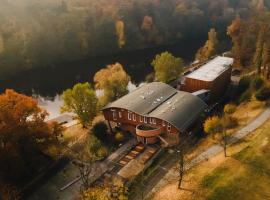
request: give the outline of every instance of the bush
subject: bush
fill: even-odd
[[[228,104],[226,105],[225,105],[224,109],[224,113],[229,114],[229,115],[234,113],[236,111],[237,107],[236,105],[232,104]]]
[[[124,141],[125,138],[123,133],[121,132],[117,132],[115,135],[115,139],[117,142],[121,142]]]
[[[239,94],[241,94],[247,90],[248,89],[249,89],[251,82],[251,77],[247,76],[245,76],[240,79],[239,84],[237,90]]]
[[[101,122],[97,122],[93,127],[92,130],[91,130],[94,135],[100,140],[103,141],[107,139],[108,133],[108,128],[106,123],[102,121],[99,121]]]
[[[104,158],[108,156],[108,152],[107,148],[103,147],[101,147],[97,152],[98,157],[103,158]]]
[[[257,76],[252,80],[251,85],[252,89],[259,90],[264,84],[264,79],[262,77],[258,76]]]
[[[248,90],[242,94],[239,99],[239,103],[245,102],[250,100],[252,96],[252,95],[251,91]]]
[[[256,99],[260,101],[264,101],[269,99],[270,97],[270,87],[265,87],[267,86],[263,87],[255,94]]]

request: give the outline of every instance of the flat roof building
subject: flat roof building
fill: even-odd
[[[180,90],[190,92],[195,92],[199,90],[205,89],[210,91],[210,101],[214,101],[218,99],[224,95],[222,95],[226,90],[226,89],[230,82],[232,66],[234,61],[233,58],[218,56],[213,59],[196,70],[184,77],[184,79],[181,84],[180,89]]]

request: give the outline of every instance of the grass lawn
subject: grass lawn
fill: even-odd
[[[203,200],[207,199],[212,200],[228,200],[232,199],[237,200],[270,200],[270,124],[270,119],[264,125],[246,138],[229,147],[228,152],[229,157],[224,158],[223,152],[212,158],[203,162],[186,172],[182,186],[184,189],[181,190],[177,189],[178,179],[177,173],[166,180],[166,185],[164,185],[155,192],[155,194],[148,199],[157,200],[161,199],[164,200]],[[240,122],[238,127],[230,132],[233,133],[241,127],[252,120],[255,117],[260,114],[263,109],[264,105],[255,101],[249,102],[251,103],[241,105],[235,114],[235,116]],[[204,142],[200,144],[197,149],[203,150],[209,144],[205,142],[209,140],[206,138]]]
[[[205,192],[205,199],[214,200],[233,200],[237,199],[250,200],[263,200],[270,199],[270,147],[269,143],[270,139],[270,120],[263,128],[256,131],[259,134],[253,138],[251,140],[245,148],[239,152],[232,155],[231,161],[226,161],[219,166],[211,173],[203,178],[201,182],[201,186]]]

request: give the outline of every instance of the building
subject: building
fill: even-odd
[[[185,132],[199,117],[204,111],[207,105],[198,97],[190,93],[179,91],[168,85],[160,82],[155,82],[146,84],[138,88],[132,92],[117,100],[107,105],[103,110],[104,115],[110,126],[115,124],[125,131],[129,131],[135,135],[139,141],[145,144],[153,144],[161,140],[170,144],[170,141],[177,142],[179,133]]]
[[[181,83],[180,88],[181,91],[192,92],[190,93],[195,92],[203,89],[211,91],[210,92],[210,101],[215,101],[222,97],[227,88],[230,83],[231,79],[231,75],[233,60],[232,58],[217,56],[217,57],[213,59],[207,63],[203,65],[196,70],[189,74],[184,77]]]

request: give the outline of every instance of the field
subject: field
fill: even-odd
[[[151,198],[155,200],[161,199],[166,200],[188,200],[192,199],[201,200],[207,199],[212,200],[229,200],[233,199],[250,200],[265,200],[270,199],[270,147],[269,143],[270,139],[270,119],[263,126],[258,129],[248,137],[229,147],[228,152],[229,157],[224,158],[223,152],[191,169],[185,174],[183,183],[182,190],[177,189],[178,178],[177,176],[168,180],[166,185],[156,192],[156,194]],[[256,109],[257,111],[252,113],[248,112],[253,117],[257,116],[259,109],[254,101],[252,104],[242,107],[236,114],[238,119],[247,116],[243,111]],[[240,124],[243,125],[249,122],[249,119],[240,119]]]

